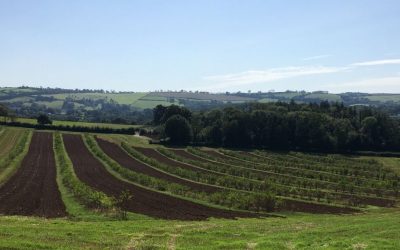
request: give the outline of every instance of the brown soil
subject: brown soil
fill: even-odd
[[[202,150],[203,153],[206,153],[212,156],[213,157],[219,158],[225,160],[236,160],[239,158],[235,158],[225,155],[214,150]]]
[[[162,172],[143,163],[137,160],[129,155],[118,145],[102,139],[96,137],[96,140],[101,149],[111,158],[117,162],[122,166],[136,172],[140,173],[160,179],[170,182],[180,184],[188,187],[194,190],[210,193],[220,190],[216,187],[194,182],[187,180]]]
[[[223,174],[198,167],[181,162],[171,159],[157,151],[157,150],[151,148],[147,148],[135,147],[133,148],[148,157],[152,158],[167,165],[181,168],[196,172],[200,172],[209,174],[218,175],[223,175]]]
[[[57,217],[62,217],[67,215],[66,210],[61,198],[56,181],[56,168],[54,155],[52,133],[36,132],[33,135],[29,150],[22,162],[21,166],[18,170],[0,189],[0,213],[10,215],[21,215],[38,216],[50,218]]]
[[[199,204],[160,193],[153,191],[119,180],[108,172],[102,165],[90,152],[86,147],[80,135],[64,134],[63,137],[67,152],[72,161],[77,176],[80,180],[93,188],[110,196],[119,196],[123,191],[127,191],[134,195],[132,199],[128,201],[127,207],[128,211],[144,214],[153,217],[168,219],[193,220],[203,220],[212,217],[222,218],[251,217],[255,215],[248,213],[236,212],[209,207]]]
[[[361,212],[359,210],[347,207],[339,207],[322,204],[318,204],[299,201],[293,200],[291,200],[287,199],[289,200],[284,200],[284,206],[283,211],[288,211],[305,212],[309,213],[326,214],[345,214]]]
[[[172,152],[181,157],[189,159],[195,161],[206,162],[216,164],[216,162],[215,161],[211,161],[201,157],[197,156],[186,151],[182,149],[171,149]]]

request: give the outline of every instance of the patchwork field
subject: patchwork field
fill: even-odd
[[[400,247],[397,238],[400,231],[398,202],[400,181],[397,158],[379,157],[361,157],[293,152],[275,152],[262,150],[244,151],[219,148],[168,148],[149,144],[143,139],[126,135],[103,135],[51,132],[34,132],[27,130],[8,127],[0,130],[0,155],[9,154],[6,166],[0,167],[0,177],[4,169],[12,169],[0,185],[0,248],[34,249],[41,248],[65,248],[186,249],[190,248],[201,249],[317,249],[321,248],[348,249],[380,248],[395,249]]]

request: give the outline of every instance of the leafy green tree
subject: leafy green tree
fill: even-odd
[[[7,107],[4,105],[0,104],[0,117],[1,115],[4,119],[4,122],[6,122],[9,115],[9,111]]]
[[[193,136],[192,128],[187,119],[184,117],[180,115],[174,115],[168,119],[165,124],[165,129],[164,127],[165,134],[169,139],[169,141],[173,144],[186,144],[190,142],[192,140]]]
[[[44,114],[42,114],[38,116],[37,119],[37,123],[41,125],[50,124],[52,124],[52,122],[50,118],[46,115]]]

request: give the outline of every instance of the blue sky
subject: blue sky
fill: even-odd
[[[328,90],[332,92],[360,91],[365,92],[400,92],[400,1],[396,0],[317,0],[298,1],[294,0],[222,0],[176,1],[172,0],[112,1],[38,1],[0,0],[0,86],[17,86],[21,85],[139,91],[158,90],[201,90],[214,92],[241,91]]]

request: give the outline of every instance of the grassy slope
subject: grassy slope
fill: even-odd
[[[363,156],[359,158],[366,159],[374,159],[378,161],[384,165],[400,175],[400,158],[394,157],[377,157]]]
[[[400,249],[400,242],[398,236],[400,229],[400,209],[387,209],[372,211],[366,214],[341,216],[333,215],[319,215],[289,214],[287,218],[246,219],[232,220],[213,219],[201,222],[190,222],[170,221],[136,218],[130,221],[71,221],[64,219],[49,220],[21,217],[0,217],[0,248],[53,249],[58,248],[68,249],[75,248],[115,248],[140,249],[273,249]]]
[[[368,99],[372,101],[386,102],[391,101],[396,102],[400,102],[400,95],[392,94],[381,95],[377,94],[371,94],[373,95],[364,96]]]

